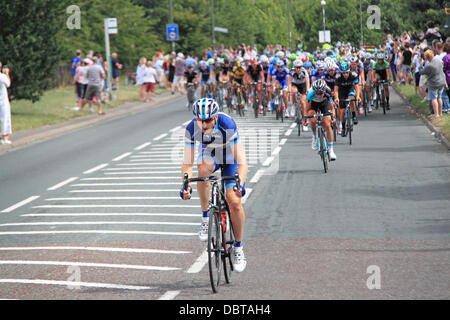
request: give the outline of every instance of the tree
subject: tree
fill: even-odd
[[[54,67],[61,57],[56,35],[65,23],[63,13],[65,8],[61,0],[36,0],[32,1],[20,0],[0,1],[0,11],[2,15],[0,21],[0,60],[10,68],[12,84],[9,90],[10,99],[28,99],[36,102],[44,91],[49,87],[54,71]]]

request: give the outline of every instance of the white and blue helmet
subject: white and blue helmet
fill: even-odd
[[[195,118],[204,120],[212,118],[218,114],[219,110],[219,106],[217,102],[213,99],[209,98],[201,98],[203,99],[199,99],[194,103],[193,108],[193,113],[195,117]]]

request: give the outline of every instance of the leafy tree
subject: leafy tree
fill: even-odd
[[[8,65],[13,85],[9,88],[9,95],[11,99],[28,99],[36,102],[42,94],[50,85],[50,80],[53,75],[55,65],[61,57],[59,48],[56,38],[56,34],[64,23],[62,13],[64,9],[60,0],[38,0],[32,1],[17,0],[13,1],[0,1],[0,58],[4,65]]]

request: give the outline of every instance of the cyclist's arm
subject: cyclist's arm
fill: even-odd
[[[306,84],[306,92],[309,92],[310,88],[310,83],[308,73],[305,78]]]
[[[265,82],[264,71],[262,70],[260,71],[261,83],[264,83]]]
[[[246,180],[247,176],[248,168],[247,162],[245,154],[244,147],[241,141],[240,141],[235,144],[234,144],[232,149],[233,151],[234,158],[238,164],[238,173],[240,180],[242,186]]]

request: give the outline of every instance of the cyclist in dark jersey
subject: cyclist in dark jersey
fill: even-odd
[[[294,86],[288,90],[293,93],[293,105],[295,106],[297,103],[297,98],[296,94],[297,92],[301,94],[301,111],[304,116],[306,113],[306,95],[310,88],[309,75],[307,71],[303,66],[303,62],[298,59],[293,62],[294,69],[290,70],[291,77],[288,81],[288,87],[289,83]],[[308,131],[308,127],[306,125],[306,121],[304,121],[303,126],[303,131]]]
[[[256,59],[257,58],[253,57],[250,60],[250,64],[247,68],[245,78],[245,83],[248,84],[252,82],[256,82],[256,88],[260,104],[259,107],[259,112],[262,113],[262,88],[261,83],[265,80],[264,76],[264,72],[260,64],[258,64]]]

